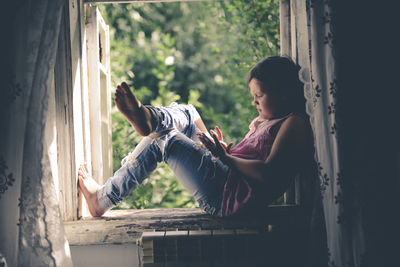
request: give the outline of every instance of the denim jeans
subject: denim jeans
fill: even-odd
[[[147,106],[151,113],[153,118],[153,133],[164,133],[168,130],[171,130],[166,134],[154,139],[149,136],[144,137],[130,154],[122,160],[122,166],[98,191],[97,196],[100,204],[105,211],[117,204],[132,191],[136,189],[151,173],[157,166],[157,163],[163,161],[167,163],[180,182],[198,203],[201,208],[210,214],[220,216],[221,214],[221,205],[225,183],[230,172],[229,168],[216,158],[212,156],[208,150],[203,149],[196,135],[199,130],[193,122],[200,117],[195,108],[191,105],[181,105],[173,102],[169,107],[157,107]]]

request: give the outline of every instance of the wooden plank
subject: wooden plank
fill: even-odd
[[[71,28],[71,46],[73,49],[73,54],[78,52],[77,60],[75,61],[77,65],[76,73],[77,77],[80,76],[80,100],[78,94],[74,92],[74,96],[76,96],[76,101],[74,97],[74,116],[77,118],[81,117],[81,121],[77,121],[74,128],[78,136],[80,131],[83,143],[77,143],[76,146],[82,145],[77,150],[77,169],[82,162],[86,162],[90,171],[92,168],[90,125],[90,112],[88,82],[87,42],[87,33],[85,24],[87,19],[86,14],[87,5],[80,1],[73,0],[69,1],[70,9],[71,25],[74,24]],[[86,202],[82,194],[79,194],[78,201],[78,217],[87,216],[89,215],[89,211],[87,207]],[[75,81],[77,84],[79,80],[76,77]],[[83,151],[83,161],[81,154]],[[74,57],[72,57],[73,63],[74,61]],[[78,70],[80,67],[80,73]]]
[[[297,36],[296,19],[294,8],[295,10],[296,1],[286,0],[281,0],[280,5],[280,10],[281,46],[281,55],[285,55],[290,56],[296,63],[297,61],[298,52],[297,47]],[[296,201],[296,177],[284,194],[284,203],[288,205],[299,204]]]
[[[291,27],[290,25],[291,41],[291,57],[297,64],[297,58],[298,54],[297,49],[297,38],[296,17],[294,9],[296,4],[296,1],[290,1],[290,19]]]
[[[143,253],[143,262],[146,263],[153,263],[154,261],[154,244],[153,240],[148,240],[150,241],[147,241],[142,244],[144,246],[142,247]]]
[[[292,36],[291,29],[292,31],[291,9],[290,0],[281,0],[280,3],[280,54],[283,56],[287,56],[292,57]],[[284,204],[294,204],[294,189],[292,184],[284,194]]]
[[[110,145],[106,146],[106,150],[105,152],[108,158],[106,168],[104,172],[104,176],[108,178],[112,176],[113,174],[113,166],[112,131],[111,111],[112,107],[112,98],[111,93],[112,95],[111,80],[111,66],[110,37],[110,30],[108,25],[106,25],[106,31],[105,29],[106,37],[106,51],[107,73],[107,95],[108,93],[107,101],[107,105],[108,127],[107,143]]]
[[[293,5],[292,3],[293,12],[295,15],[296,20],[295,21],[296,34],[297,56],[297,63],[304,66],[309,59],[309,37],[307,17],[306,2],[304,1],[294,1]]]
[[[141,244],[141,248],[142,246],[143,250],[148,250],[146,249],[150,250],[151,249],[152,251],[153,247],[153,242],[146,242],[148,241],[152,241],[155,239],[151,239],[147,240],[142,243]]]
[[[100,110],[102,118],[102,146],[103,168],[103,183],[105,183],[107,179],[113,175],[113,167],[112,144],[112,134],[111,111],[111,88],[110,57],[110,45],[109,28],[106,24],[99,11],[98,11],[98,21],[100,33],[100,38],[101,42],[100,44],[101,54],[99,68],[100,66],[100,71],[104,73],[101,77],[100,83],[101,85],[101,110]]]
[[[156,239],[160,239],[164,238],[165,234],[165,232],[157,232],[153,229],[148,229],[150,230],[144,230],[147,232],[143,232],[142,235],[138,241],[137,244],[142,247],[143,253],[143,260],[144,264],[149,263],[154,263],[154,240]]]
[[[290,0],[280,0],[280,54],[283,56],[291,56],[291,36],[290,29],[291,31],[290,14]]]
[[[189,236],[193,237],[206,236],[210,236],[212,235],[212,231],[210,230],[192,230],[194,231],[189,231]]]
[[[234,235],[237,233],[233,230],[212,230],[212,235],[215,236],[225,236]]]
[[[71,51],[70,44],[68,7],[64,7],[62,14],[62,26],[60,30],[59,38],[56,61],[54,72],[55,93],[56,105],[56,120],[57,140],[58,160],[59,198],[61,215],[63,220],[77,220],[77,190],[75,176],[75,153],[74,132],[72,84],[71,57]]]
[[[176,230],[178,231],[166,231],[165,233],[165,237],[187,237],[189,235],[189,231],[185,230],[187,231],[182,231]]]
[[[293,206],[284,207],[286,206],[277,207],[271,206],[265,211],[265,215],[259,218],[245,219],[225,219],[214,217],[205,213],[199,209],[162,209],[140,210],[114,210],[108,211],[102,218],[86,218],[82,220],[70,222],[64,222],[64,226],[68,240],[71,245],[84,245],[93,244],[116,243],[133,242],[138,243],[142,237],[144,231],[148,231],[148,229],[154,229],[158,230],[178,228],[183,226],[187,229],[197,229],[201,228],[206,229],[222,229],[227,226],[231,229],[235,227],[237,229],[265,229],[268,224],[284,224],[288,225],[306,222],[307,218],[302,218],[301,210]],[[189,231],[189,236],[204,235],[207,231]],[[146,235],[151,235],[151,233],[144,233]]]
[[[112,140],[111,117],[111,90],[110,59],[109,28],[105,23],[97,7],[87,6],[87,23],[86,27],[87,33],[87,47],[88,63],[90,114],[91,142],[92,168],[92,172],[95,179],[102,185],[113,174],[112,157]]]
[[[99,112],[101,115],[101,122],[100,120],[101,128],[101,146],[102,152],[101,154],[102,158],[103,168],[101,176],[103,177],[101,184],[105,183],[107,179],[113,175],[112,162],[112,140],[111,117],[111,104],[108,102],[111,102],[111,97],[110,88],[108,87],[109,81],[109,77],[108,73],[105,74],[104,75],[100,68],[100,99],[101,103]],[[101,64],[98,65],[102,66]]]
[[[144,241],[148,239],[153,239],[151,240],[157,239],[161,239],[165,237],[166,233],[165,231],[160,231],[158,232],[154,231],[152,232],[143,232],[142,236],[142,240]]]
[[[306,80],[310,79],[309,74],[310,76],[309,39],[309,35],[306,1],[291,1],[291,13],[294,18],[294,25],[295,31],[293,31],[291,35],[295,35],[295,42],[292,42],[292,45],[296,45],[295,53],[296,51],[295,60],[302,68],[302,73],[301,71],[302,78]],[[311,212],[313,201],[315,181],[317,181],[316,172],[313,166],[309,166],[309,168],[305,169],[302,173],[296,176],[292,190],[294,196],[290,203],[301,205],[304,211]],[[315,159],[310,159],[310,162]],[[305,94],[309,93],[307,90]]]
[[[104,74],[106,76],[107,75],[107,71],[106,67],[102,64],[100,64],[102,63],[98,64],[98,66],[100,73]]]
[[[76,221],[72,223],[66,222],[64,223],[67,235],[68,240],[70,245],[82,245],[105,244],[135,243],[141,238],[142,232],[137,232],[125,227],[120,227],[120,225],[117,221],[108,223],[107,222],[97,223],[78,223],[81,221]]]
[[[109,54],[106,47],[106,42],[108,42],[108,39],[106,35],[107,27],[107,26],[104,20],[101,15],[100,11],[96,8],[97,15],[97,19],[99,35],[99,61],[106,69],[109,67],[109,63],[107,61],[107,54]]]
[[[97,182],[101,184],[103,183],[103,168],[102,145],[101,112],[100,114],[101,106],[101,100],[99,62],[99,41],[98,12],[97,7],[87,6],[87,20],[86,29],[87,45],[88,87],[89,95],[90,117],[90,132],[91,144],[92,166],[92,175]]]
[[[85,114],[89,113],[84,109],[88,109],[89,105],[85,101],[84,92],[87,92],[87,87],[84,82],[86,77],[85,68],[83,65],[85,61],[86,49],[86,44],[84,51],[82,48],[82,29],[84,29],[84,25],[82,17],[84,13],[83,10],[83,3],[72,0],[68,1],[69,25],[70,53],[72,81],[72,94],[73,120],[74,144],[75,162],[73,168],[73,176],[70,178],[74,180],[72,189],[72,193],[74,197],[73,204],[76,210],[74,216],[76,220],[80,216],[82,211],[81,206],[81,200],[78,196],[77,179],[77,173],[79,165],[87,161],[86,144],[91,139],[86,137],[86,132],[90,133],[85,127]]]

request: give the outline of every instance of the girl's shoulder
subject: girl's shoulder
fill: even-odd
[[[293,112],[279,119],[270,127],[269,132],[271,135],[276,136],[279,131],[279,130],[283,124],[287,124],[285,125],[291,124],[295,125],[295,128],[300,128],[297,130],[308,128],[308,120],[307,115],[306,115],[299,113],[295,113]]]
[[[307,115],[299,113],[292,113],[283,123],[292,125],[295,128],[299,130],[303,130],[310,128],[310,125],[309,118]]]
[[[283,124],[295,124],[295,127],[300,129],[303,128],[308,128],[309,123],[307,115],[292,112],[285,116],[268,121],[263,121],[259,116],[253,119],[249,126],[249,131],[245,138],[259,136],[267,137],[270,136],[275,137]]]
[[[306,115],[297,113],[290,116],[280,125],[280,129],[279,128],[276,135],[284,136],[292,138],[298,142],[303,144],[309,149],[313,147],[313,143],[314,141],[312,129],[309,121],[309,117]],[[282,134],[279,134],[279,130],[282,130]]]

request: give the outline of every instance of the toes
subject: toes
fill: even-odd
[[[121,96],[117,94],[115,94],[114,101],[116,104],[119,104],[120,100],[119,97]]]
[[[124,94],[121,89],[117,89],[115,92],[115,94],[114,94],[116,99],[119,98]]]
[[[124,89],[119,85],[118,85],[116,90],[116,94],[117,93],[123,94],[124,93]]]
[[[129,95],[132,95],[132,93],[127,83],[126,82],[122,82],[121,85],[121,86],[124,90],[125,93]]]
[[[83,186],[83,177],[82,176],[78,176],[78,184],[79,188],[82,188]]]
[[[85,164],[83,164],[79,166],[78,173],[78,178],[86,179],[84,178],[88,177],[88,172],[87,165]]]
[[[121,102],[121,98],[125,95],[126,95],[126,94],[122,88],[123,87],[119,86],[118,87],[115,92],[114,97],[115,95],[115,101]]]
[[[78,173],[78,179],[84,179],[85,178],[84,174],[80,171]]]
[[[81,173],[84,171],[85,171],[85,165],[83,164],[82,163],[79,167],[78,172]]]
[[[129,87],[127,83],[126,82],[122,82],[121,84],[121,88],[122,87],[127,90],[129,90]]]

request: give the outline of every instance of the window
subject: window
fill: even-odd
[[[96,7],[91,6],[83,2],[69,1],[69,5],[63,12],[63,25],[59,39],[59,46],[54,78],[56,97],[59,186],[60,205],[62,216],[65,221],[77,220],[80,216],[88,214],[85,208],[84,199],[78,199],[76,175],[79,163],[86,161],[94,176],[101,185],[112,175],[112,156],[111,123],[110,117],[111,107],[109,30]],[[295,29],[295,19],[290,13],[292,2],[288,0],[282,0],[280,9],[281,17],[281,54],[290,55],[296,59],[296,32],[290,29]],[[300,204],[300,179],[296,178],[295,184],[286,194],[285,203],[294,204]]]
[[[71,245],[118,244],[125,242],[140,243],[144,250],[144,263],[157,262],[158,245],[162,247],[164,256],[169,255],[166,251],[171,247],[183,249],[189,243],[181,243],[180,238],[198,235],[204,237],[222,236],[228,238],[226,244],[230,243],[234,235],[258,238],[260,233],[274,229],[268,224],[291,224],[299,227],[304,217],[298,206],[272,207],[268,211],[268,220],[240,221],[225,221],[206,216],[196,209],[174,209],[151,211],[147,210],[127,211],[113,211],[108,220],[76,220],[83,215],[89,215],[83,198],[77,198],[77,164],[86,161],[94,176],[101,185],[112,173],[111,128],[110,115],[111,107],[109,31],[96,7],[89,6],[82,1],[78,4],[72,0],[64,12],[63,21],[65,26],[60,34],[59,48],[55,70],[55,86],[57,121],[58,161],[60,206],[68,239]],[[281,53],[296,58],[296,44],[295,19],[290,12],[293,1],[281,0]],[[298,176],[293,185],[285,195],[285,204],[301,204],[305,201],[302,197],[312,194],[302,194],[306,186]],[[195,239],[195,248],[201,248],[205,243]],[[172,254],[176,259],[180,253],[176,248]],[[161,245],[157,243],[157,237],[165,243]],[[170,236],[174,239],[171,242],[165,238]],[[150,0],[141,2],[162,2]],[[150,230],[156,232],[143,233]],[[252,229],[259,229],[255,233]],[[163,0],[169,2],[175,0]],[[243,230],[246,226],[249,230]]]

